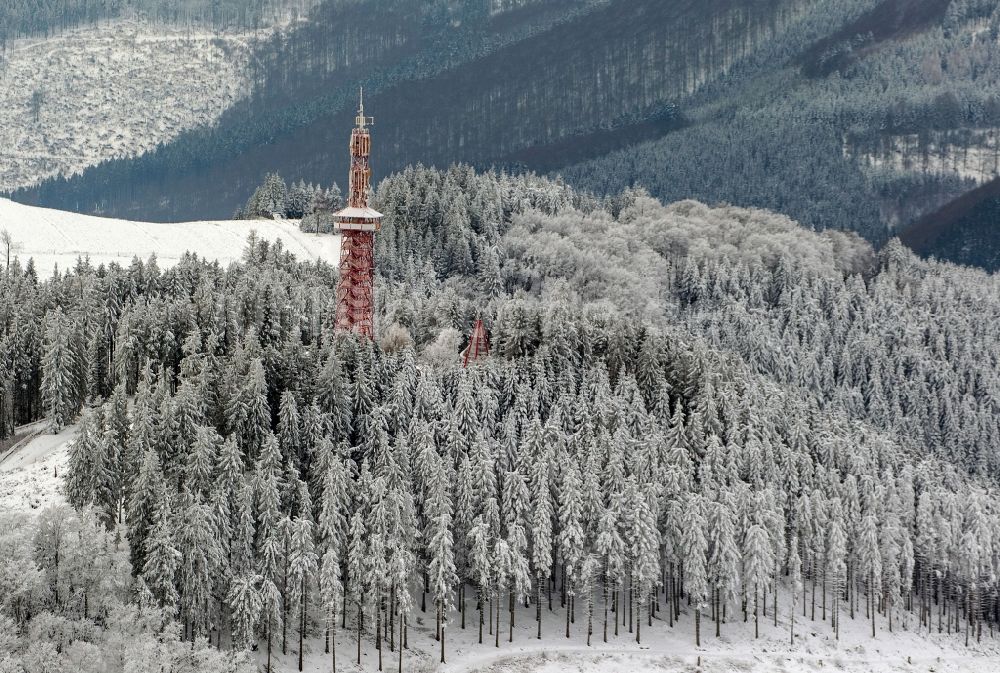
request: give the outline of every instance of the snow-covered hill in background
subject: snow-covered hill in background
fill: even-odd
[[[13,190],[59,174],[70,176],[104,160],[137,156],[195,126],[213,123],[230,105],[250,93],[249,65],[253,42],[271,30],[256,34],[213,32],[206,29],[188,29],[128,20],[78,28],[54,37],[16,40],[8,51],[0,55],[0,192]]]
[[[225,265],[240,258],[248,235],[255,230],[259,238],[270,241],[281,240],[285,249],[302,261],[322,259],[336,264],[339,254],[339,236],[306,234],[298,229],[298,222],[265,220],[174,223],[149,223],[110,219],[27,206],[0,198],[0,231],[7,230],[11,235],[17,255],[23,264],[33,257],[39,276],[49,276],[56,264],[61,269],[71,268],[79,258],[88,256],[94,265],[116,261],[127,266],[136,255],[144,260],[155,253],[159,266],[164,267],[175,265],[186,251]]]

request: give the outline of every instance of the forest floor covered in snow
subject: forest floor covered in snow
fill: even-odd
[[[684,606],[680,620],[671,629],[665,619],[654,618],[652,628],[643,621],[640,645],[624,626],[615,638],[613,623],[609,623],[608,643],[602,642],[603,608],[598,596],[590,648],[586,644],[586,618],[579,609],[568,640],[565,636],[565,613],[555,596],[554,611],[543,610],[543,640],[536,639],[535,607],[516,611],[513,643],[508,642],[507,614],[502,612],[499,649],[490,633],[487,615],[482,644],[478,644],[478,612],[474,612],[474,600],[469,600],[466,629],[460,629],[460,615],[453,614],[446,641],[446,664],[439,664],[439,645],[434,639],[434,617],[428,595],[428,612],[413,611],[408,630],[408,649],[404,651],[403,672],[471,673],[478,670],[494,673],[643,673],[652,672],[729,673],[794,673],[830,670],[854,672],[990,673],[997,670],[1000,659],[1000,642],[984,631],[982,641],[965,648],[963,634],[939,634],[913,630],[913,616],[906,631],[896,622],[892,634],[881,615],[877,620],[877,639],[873,639],[863,606],[853,620],[843,612],[839,642],[835,640],[828,621],[822,621],[818,603],[815,622],[803,617],[801,605],[797,607],[795,646],[789,643],[788,606],[779,602],[778,627],[774,626],[773,613],[760,621],[760,639],[754,639],[753,614],[745,624],[739,614],[737,621],[722,625],[721,638],[715,638],[714,623],[704,614],[702,618],[702,647],[694,647],[694,613]],[[362,641],[362,666],[357,666],[357,641],[348,621],[348,633],[337,633],[337,671],[378,671],[378,655],[370,633]],[[321,673],[331,670],[331,656],[324,652],[324,640],[320,638],[307,641],[304,672]],[[280,639],[275,644],[278,671],[290,673],[297,670],[297,625],[289,624],[288,654],[282,656]],[[390,673],[399,670],[398,653],[388,651],[388,639],[383,645],[383,669]],[[263,664],[265,659],[263,646],[258,654]],[[780,601],[787,602],[787,591],[782,592]]]
[[[57,263],[61,270],[74,267],[78,258],[89,257],[92,265],[115,261],[127,266],[135,256],[145,261],[155,253],[159,267],[164,268],[175,265],[186,251],[210,260],[217,260],[224,266],[240,258],[250,232],[255,230],[260,239],[271,241],[281,240],[285,249],[302,261],[324,260],[335,264],[339,256],[339,236],[310,234],[300,231],[297,221],[258,220],[176,223],[149,223],[103,218],[28,206],[0,198],[0,230],[6,229],[12,236],[17,256],[23,265],[32,257],[40,277],[48,277]]]

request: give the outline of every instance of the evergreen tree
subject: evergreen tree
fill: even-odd
[[[82,402],[78,390],[79,382],[75,376],[78,367],[77,356],[72,347],[72,325],[61,309],[57,309],[47,318],[45,333],[44,356],[42,360],[42,381],[41,390],[46,411],[50,418],[50,427],[53,433],[58,433],[73,420]]]

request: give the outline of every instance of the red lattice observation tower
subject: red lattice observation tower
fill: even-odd
[[[338,332],[355,332],[374,340],[374,235],[380,228],[383,215],[369,206],[371,171],[370,164],[371,138],[368,126],[374,123],[373,118],[364,116],[363,90],[350,142],[351,162],[349,178],[349,199],[346,207],[333,215],[334,231],[341,233],[341,245],[335,328]]]

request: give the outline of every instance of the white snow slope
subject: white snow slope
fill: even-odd
[[[14,41],[8,53],[0,55],[0,191],[13,190],[59,174],[70,176],[104,160],[139,155],[195,126],[213,123],[227,108],[250,92],[249,62],[255,34],[217,33],[150,24],[142,21],[115,21],[94,26],[83,26],[49,38],[28,38]]]
[[[25,512],[66,502],[62,491],[62,477],[68,462],[68,445],[77,435],[77,425],[69,426],[58,434],[50,434],[46,420],[17,429],[17,436],[22,440],[8,450],[0,451],[0,512]]]
[[[78,258],[89,257],[93,265],[115,261],[127,266],[135,256],[145,260],[155,253],[159,267],[164,268],[175,265],[186,251],[210,260],[217,260],[224,266],[240,258],[248,235],[255,229],[259,238],[270,241],[281,240],[284,247],[302,261],[324,260],[336,264],[339,254],[339,236],[307,234],[299,230],[298,221],[229,221],[174,223],[149,223],[103,218],[28,206],[0,198],[0,231],[6,230],[11,234],[17,256],[23,265],[33,257],[39,277],[50,275],[57,264],[61,270],[74,267]]]

